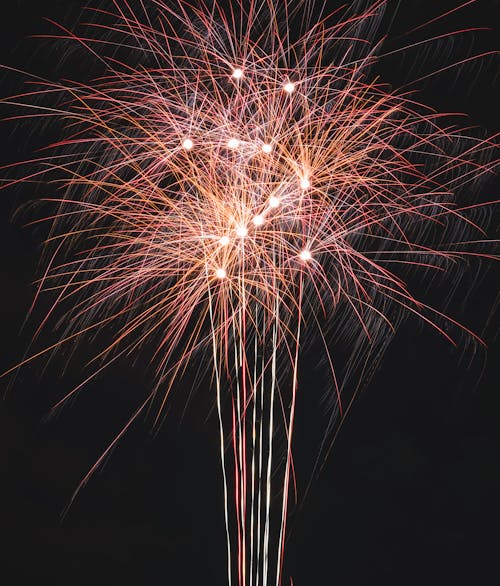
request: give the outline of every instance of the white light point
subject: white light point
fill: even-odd
[[[267,154],[271,153],[273,149],[272,144],[268,143],[264,143],[261,148],[262,148],[262,151]]]
[[[310,251],[307,249],[305,249],[300,252],[299,256],[302,261],[307,262],[311,260],[312,259],[312,255]]]
[[[183,141],[182,146],[184,149],[189,151],[190,150],[194,147],[194,144],[192,140],[193,139],[187,138]]]
[[[295,84],[291,82],[287,82],[283,87],[283,88],[286,93],[291,94],[294,92],[296,88]]]
[[[306,177],[305,177],[301,179],[300,184],[301,188],[304,190],[306,190],[310,188],[311,187],[311,183],[309,179]]]
[[[233,150],[237,149],[240,145],[240,141],[239,140],[235,138],[232,138],[228,140],[227,144],[228,148],[232,149]]]
[[[255,226],[261,226],[264,224],[264,220],[265,221],[263,216],[259,214],[260,215],[256,215],[253,219],[253,222]]]
[[[246,226],[238,226],[236,230],[236,233],[238,237],[243,238],[247,236],[248,232],[248,230]]]
[[[221,280],[226,278],[227,274],[225,269],[223,268],[218,268],[215,272],[216,277]]]
[[[229,244],[230,240],[228,236],[222,236],[219,241],[219,243],[223,246],[227,246]]]
[[[269,205],[271,208],[275,208],[279,207],[280,203],[281,203],[279,198],[275,196],[271,196],[269,199]]]
[[[240,68],[234,68],[232,73],[232,77],[237,80],[241,79],[243,76],[243,70]]]

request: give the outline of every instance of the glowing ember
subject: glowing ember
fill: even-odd
[[[304,261],[305,262],[309,261],[312,259],[312,255],[310,251],[307,249],[305,249],[301,251],[299,255],[300,259]]]

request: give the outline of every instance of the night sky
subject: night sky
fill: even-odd
[[[463,306],[461,292],[451,304],[452,314],[484,337],[489,350],[456,349],[430,329],[410,322],[398,333],[370,387],[359,396],[341,430],[326,467],[299,511],[293,512],[285,565],[296,586],[500,584],[500,402],[497,327],[490,315],[499,275],[486,270]],[[103,468],[85,487],[62,522],[61,515],[79,481],[124,424],[151,386],[152,376],[145,357],[132,364],[125,359],[108,370],[54,419],[43,421],[51,406],[80,381],[79,355],[64,373],[65,355],[45,366],[43,359],[21,369],[16,378],[2,379],[0,414],[0,583],[10,586],[49,584],[56,586],[221,585],[225,583],[225,540],[216,419],[211,410],[213,396],[203,387],[192,395],[186,383],[178,385],[164,427],[153,438],[149,421],[138,421]],[[1,372],[18,362],[27,350],[33,328],[44,312],[44,301],[21,332],[21,327],[33,297],[40,249],[41,230],[24,226],[37,210],[12,218],[21,204],[48,194],[25,186],[1,192]],[[42,17],[72,23],[84,1],[12,0],[0,12],[0,62],[50,77],[65,55],[45,41],[26,38],[33,34],[55,31]],[[490,61],[443,74],[427,82],[418,98],[440,111],[464,111],[473,123],[498,132],[498,64]],[[305,487],[315,447],[310,432],[323,414],[324,378],[307,352],[301,366],[295,452],[300,487]],[[1,126],[1,165],[22,160],[57,136],[54,129],[7,122]],[[491,27],[500,10],[498,0],[483,0],[428,28],[430,36],[470,27]],[[389,29],[394,38],[460,2],[403,1]],[[477,32],[447,45],[448,62],[498,47],[499,30]],[[397,88],[412,76],[409,57],[388,59],[377,70],[383,79]],[[3,97],[21,89],[21,76],[6,73],[1,75]],[[57,71],[77,80],[87,65],[70,60]],[[429,73],[440,60],[430,52],[423,52]],[[486,187],[486,198],[499,197],[492,181]],[[81,364],[91,355],[92,348],[81,348]],[[50,343],[50,332],[39,344]]]

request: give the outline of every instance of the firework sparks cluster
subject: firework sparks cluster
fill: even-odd
[[[63,119],[67,134],[30,178],[49,173],[62,191],[49,242],[52,251],[40,287],[56,296],[53,307],[73,305],[65,315],[65,333],[52,349],[112,325],[115,339],[95,358],[105,366],[122,354],[132,354],[147,343],[153,349],[163,396],[160,415],[171,388],[198,351],[209,352],[217,391],[228,544],[228,578],[242,585],[281,583],[289,485],[293,472],[291,445],[301,343],[311,331],[324,338],[339,410],[343,407],[327,340],[329,324],[340,309],[351,316],[352,327],[370,339],[374,315],[392,329],[401,313],[414,313],[449,337],[442,320],[453,322],[412,295],[403,277],[407,271],[442,271],[471,249],[456,237],[464,226],[476,230],[464,210],[459,209],[454,196],[491,169],[479,160],[492,148],[492,141],[471,138],[458,149],[459,130],[441,123],[441,117],[417,104],[411,95],[392,92],[370,77],[381,45],[363,37],[367,23],[379,19],[385,2],[373,2],[364,10],[311,21],[313,2],[243,2],[226,9],[217,4],[151,1],[151,12],[136,12],[125,2],[115,2],[115,13],[95,12],[107,25],[93,25],[85,36],[62,35],[81,43],[104,67],[104,74],[90,83],[45,84],[35,95],[61,93],[65,98],[58,107],[30,105],[35,115]],[[273,444],[278,421],[283,425],[286,455],[281,481],[273,480]],[[283,499],[276,525],[270,519],[271,499],[279,484]],[[120,58],[123,50],[136,56],[137,66]],[[26,94],[10,101],[25,106],[33,94]],[[287,25],[302,20],[302,33]]]

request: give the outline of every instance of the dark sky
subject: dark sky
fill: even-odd
[[[51,405],[78,380],[77,359],[68,372],[61,373],[63,362],[56,360],[44,371],[41,361],[21,370],[0,406],[0,582],[9,586],[48,584],[56,586],[95,586],[224,584],[225,548],[216,420],[207,416],[212,402],[208,392],[198,391],[182,418],[186,389],[178,389],[171,414],[158,436],[152,437],[147,423],[136,425],[111,457],[103,471],[92,479],[61,524],[60,515],[80,479],[121,427],[152,382],[144,368],[124,362],[109,370],[54,420],[42,422]],[[498,344],[493,323],[484,332],[489,349],[470,360],[429,330],[410,326],[399,332],[372,384],[358,399],[340,433],[326,467],[299,513],[294,515],[285,564],[296,586],[334,585],[500,584],[500,507],[500,393],[498,387]],[[11,220],[15,207],[31,198],[26,188],[1,193],[2,282],[0,312],[1,335],[0,372],[16,363],[27,348],[31,326],[19,333],[32,297],[39,251],[37,231],[23,227],[23,220]],[[67,0],[13,0],[3,9],[0,24],[0,62],[48,75],[58,54],[26,36],[51,29],[41,17],[70,22],[83,2]],[[426,85],[420,99],[442,111],[465,111],[473,122],[498,132],[498,79],[490,62],[440,76]],[[313,454],[307,440],[323,391],[316,369],[306,362],[303,366],[297,425],[297,468],[305,470]],[[46,135],[8,123],[1,127],[1,164],[20,160],[53,138],[49,128]],[[498,1],[484,0],[428,29],[434,35],[462,28],[491,26],[500,8]],[[394,37],[456,5],[458,1],[432,2],[417,0],[404,2],[391,25]],[[481,331],[496,287],[493,272],[488,273],[465,307],[456,306],[457,315]],[[495,48],[498,31],[479,33],[454,42],[452,50],[458,57]],[[381,76],[396,87],[409,78],[408,62],[395,58],[379,67]],[[6,74],[2,82],[2,97],[18,89],[20,79]],[[437,57],[425,52],[430,72]]]

